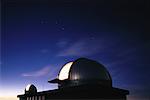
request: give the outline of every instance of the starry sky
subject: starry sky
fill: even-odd
[[[56,78],[60,69],[66,62],[74,60],[80,57],[86,57],[97,61],[103,64],[109,71],[112,77],[114,87],[130,90],[129,100],[146,100],[150,99],[150,62],[149,63],[150,55],[150,37],[149,35],[150,31],[149,27],[150,20],[149,11],[150,13],[149,3],[141,0],[93,0],[2,0],[1,7],[2,5],[1,22],[1,55],[0,64],[1,68],[0,73],[0,100],[6,100],[12,98],[11,100],[16,100],[16,95],[25,93],[24,92],[26,85],[32,83],[38,88],[38,91],[48,90],[57,88],[57,84],[51,84],[46,81]]]

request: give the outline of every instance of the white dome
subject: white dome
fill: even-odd
[[[32,84],[28,84],[25,89],[26,91],[30,91],[29,90]]]
[[[110,75],[106,68],[101,64],[95,61],[88,59],[84,58],[80,58],[74,61],[75,62],[70,62],[64,65],[61,69],[58,75],[58,78],[57,78],[48,82],[53,83],[58,83],[60,87],[69,86],[84,84],[99,84],[107,86],[112,86],[112,80]]]
[[[28,84],[25,89],[25,94],[33,94],[37,92],[37,88],[32,84]]]
[[[58,79],[61,80],[63,80],[68,79],[69,75],[69,73],[71,66],[73,63],[74,62],[70,62],[66,64],[65,64],[60,71],[59,76],[58,74]]]

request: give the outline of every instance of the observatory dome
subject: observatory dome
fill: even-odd
[[[74,61],[75,62],[70,62],[64,65],[61,69],[58,75],[58,78],[55,79],[48,82],[53,83],[58,83],[60,87],[69,86],[79,85],[84,84],[99,84],[107,86],[112,86],[112,80],[110,75],[106,68],[101,64],[93,60],[92,60],[85,58],[80,58]]]
[[[37,93],[37,88],[32,84],[28,84],[25,89],[25,94],[33,94]]]

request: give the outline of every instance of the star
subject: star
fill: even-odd
[[[40,23],[42,24],[44,24],[49,23],[45,20],[41,20]]]
[[[64,26],[63,28],[62,26],[61,30],[65,30]]]

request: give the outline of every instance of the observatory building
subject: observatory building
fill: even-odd
[[[112,85],[112,79],[109,73],[105,67],[101,64],[95,61],[88,59],[84,58],[80,58],[72,62],[69,62],[64,65],[59,72],[58,77],[55,79],[48,81],[50,83],[57,83],[58,85],[58,89],[51,90],[38,92],[37,91],[36,87],[33,85],[28,85],[25,89],[25,94],[16,96],[21,100],[42,100],[61,99],[117,99],[126,100],[126,97],[129,93],[129,91],[127,90],[116,88],[115,89]]]

